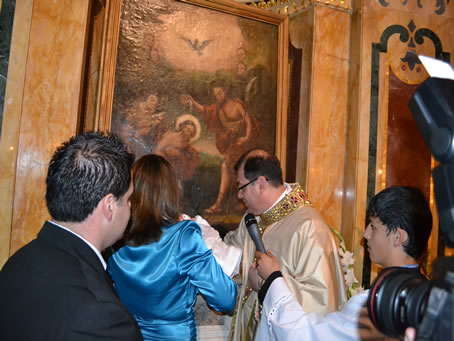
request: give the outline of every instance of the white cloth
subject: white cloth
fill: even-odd
[[[219,232],[212,227],[205,219],[198,215],[191,220],[195,220],[199,225],[202,232],[202,237],[207,247],[212,250],[213,255],[222,268],[225,274],[232,277],[238,274],[242,256],[242,250],[237,247],[229,245],[223,242],[219,235]],[[183,219],[191,219],[187,214],[183,214]]]
[[[330,313],[324,316],[316,313],[311,313],[305,312],[292,293],[283,278],[279,277],[273,281],[267,292],[263,303],[262,316],[262,322],[259,326],[257,336],[257,340],[263,341],[274,340],[282,341],[287,340],[309,340],[313,341],[320,340],[334,340],[338,341],[365,340],[397,340],[388,337],[379,332],[373,325],[369,318],[366,305],[368,294],[368,290],[364,291],[359,294],[352,297],[345,305],[341,311]]]

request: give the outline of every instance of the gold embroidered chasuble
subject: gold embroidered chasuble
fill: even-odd
[[[277,257],[281,267],[281,271],[288,286],[304,309],[309,312],[314,312],[324,315],[329,312],[339,310],[346,301],[346,293],[342,268],[337,250],[337,246],[331,231],[321,216],[313,207],[307,196],[299,184],[290,184],[292,190],[270,210],[257,219],[265,247]],[[242,271],[242,285],[239,291],[235,311],[232,321],[229,340],[253,340],[259,323],[261,310],[258,304],[257,293],[247,287],[248,271],[255,257],[255,246],[248,233],[243,218],[239,227],[226,235],[224,240],[229,244],[239,247],[243,249]]]

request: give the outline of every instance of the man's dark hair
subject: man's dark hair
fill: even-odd
[[[405,252],[414,259],[418,259],[424,254],[431,231],[432,227],[432,215],[428,204],[424,197],[422,191],[417,188],[401,186],[393,186],[385,189],[374,196],[369,203],[367,216],[377,218],[386,226],[388,234],[400,228],[406,231],[408,235],[408,241],[404,247]]]
[[[264,176],[272,186],[278,186],[283,184],[283,176],[279,160],[275,155],[260,149],[253,149],[244,153],[237,162],[234,167],[236,173],[244,164],[244,174],[245,178],[251,181],[261,176]]]
[[[134,155],[128,152],[125,144],[115,134],[98,132],[88,132],[72,137],[57,148],[50,160],[46,182],[46,201],[49,212],[54,220],[64,222],[82,222],[92,213],[103,197],[110,193],[118,200],[127,192],[131,182],[131,169],[134,159]]]

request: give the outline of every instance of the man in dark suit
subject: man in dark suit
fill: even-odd
[[[36,238],[13,255],[0,272],[0,340],[141,340],[142,336],[135,320],[120,301],[105,270],[106,265],[101,255],[102,251],[121,238],[130,216],[129,198],[132,192],[131,168],[134,156],[128,152],[124,144],[115,135],[91,132],[72,137],[55,151],[50,162],[46,182],[46,203],[52,219],[46,222]]]

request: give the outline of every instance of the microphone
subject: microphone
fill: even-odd
[[[250,213],[245,216],[245,223],[247,227],[249,233],[256,246],[257,251],[264,253],[266,253],[266,249],[265,248],[258,228],[257,221],[254,215]]]

